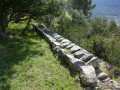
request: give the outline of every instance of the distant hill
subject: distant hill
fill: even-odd
[[[96,4],[96,6],[93,10],[93,16],[107,16],[105,15],[110,16],[116,16],[120,15],[120,0],[93,0],[93,4]]]

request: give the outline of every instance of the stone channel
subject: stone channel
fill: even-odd
[[[43,26],[39,26],[33,25],[35,29],[35,31],[44,37],[46,41],[50,44],[53,52],[56,53],[57,53],[58,57],[63,59],[67,63],[69,67],[74,69],[78,71],[79,72],[79,76],[81,81],[83,85],[84,85],[88,87],[84,89],[87,90],[91,90],[92,87],[92,90],[103,90],[105,89],[101,89],[104,87],[110,88],[105,90],[119,90],[120,90],[120,85],[118,85],[116,81],[111,80],[100,68],[100,63],[98,57],[97,57],[91,53],[79,46],[74,43],[73,43],[67,39],[66,39],[62,36]]]

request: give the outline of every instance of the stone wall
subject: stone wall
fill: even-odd
[[[96,89],[98,88],[99,90],[103,88],[103,86],[104,86],[111,89],[111,88],[116,90],[120,90],[120,86],[114,81],[109,79],[108,77],[105,73],[101,71],[100,67],[100,63],[98,57],[95,56],[89,52],[77,45],[73,43],[67,39],[66,39],[60,35],[54,32],[43,26],[39,26],[39,27],[34,25],[35,29],[35,31],[44,37],[47,42],[51,45],[53,52],[58,53],[59,58],[62,58],[69,66],[69,67],[74,69],[78,71],[80,76],[79,76],[82,83],[82,84],[87,86],[89,87],[85,89],[87,90],[91,90],[89,89],[94,87]]]

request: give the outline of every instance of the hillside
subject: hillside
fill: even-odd
[[[0,90],[39,90],[37,89],[45,90],[49,90],[58,89],[60,90],[64,89],[83,90],[81,89],[79,81],[78,76],[75,71],[71,70],[69,70],[62,60],[60,62],[57,57],[57,56],[53,54],[48,43],[41,37],[37,35],[32,33],[32,36],[30,33],[29,36],[19,37],[21,36],[10,36],[5,39],[0,39],[0,82]],[[22,28],[18,26],[20,26],[18,23],[17,28],[21,29],[19,28]],[[13,26],[16,24],[12,24],[12,28],[13,30]]]

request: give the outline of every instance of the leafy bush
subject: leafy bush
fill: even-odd
[[[83,29],[85,28],[81,26],[83,25],[77,26],[79,25],[74,25],[76,26],[69,28],[71,29],[66,29],[64,32],[63,36],[64,36],[77,44],[81,44],[80,43],[82,39],[87,37],[87,30]]]
[[[88,24],[87,21],[86,17],[81,9],[81,11],[76,10],[78,9],[73,10],[75,9],[70,9],[70,11],[69,12],[72,18],[72,25],[78,24],[79,26],[81,24],[85,26]]]
[[[85,49],[106,61],[107,61],[112,64],[119,67],[120,65],[120,32],[120,27],[118,27],[114,21],[107,22],[109,21],[105,18],[104,19],[100,18],[96,18],[88,21],[86,17],[85,16],[82,11],[74,10],[72,8],[70,12],[69,10],[69,15],[67,12],[67,15],[62,15],[59,19],[57,24],[55,28],[54,28],[56,32],[60,34],[74,43],[75,43]]]
[[[71,19],[67,17],[63,16],[62,16],[59,21],[58,24],[58,32],[61,34],[63,34],[65,30],[70,28],[72,23],[71,24]]]
[[[99,35],[106,36],[107,35],[108,37],[107,33],[108,35],[108,31],[107,27],[108,23],[106,18],[103,19],[99,18],[95,18],[95,19],[90,21],[92,28],[91,35]]]
[[[110,37],[114,38],[113,37],[115,38],[120,36],[120,28],[119,28],[114,20],[109,21],[105,18],[101,19],[103,18],[96,18],[92,20],[90,20],[90,23],[92,27],[91,33],[90,31],[91,36],[94,35],[101,35],[101,36],[110,38]]]
[[[120,67],[120,40],[118,39],[113,40],[108,42],[108,40],[104,41],[107,43],[105,43],[106,53],[105,51],[106,56],[105,60],[108,61],[113,64],[119,67]]]

